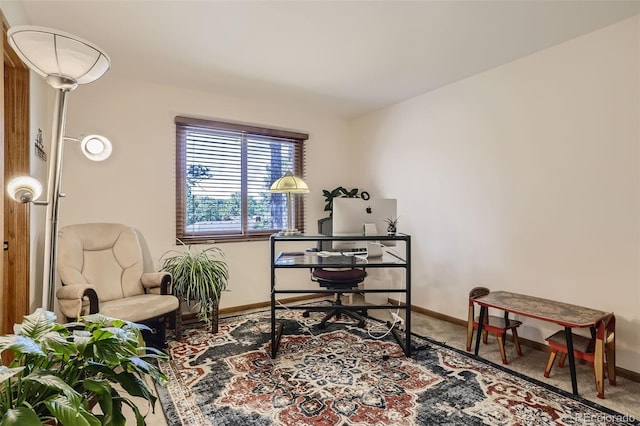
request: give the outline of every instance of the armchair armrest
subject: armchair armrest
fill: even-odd
[[[83,309],[85,297],[88,299],[89,305],[89,310],[88,314],[93,314],[99,312],[98,298],[94,285],[68,285],[60,287],[57,291],[56,294],[61,312],[68,318],[77,318],[83,315]]]
[[[141,282],[144,288],[149,292],[155,294],[160,294],[164,295],[171,294],[172,275],[168,272],[156,272],[152,273],[143,273],[141,278]]]

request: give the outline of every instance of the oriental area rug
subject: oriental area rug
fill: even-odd
[[[270,357],[270,315],[268,311],[220,319],[219,332],[212,335],[206,327],[189,329],[182,340],[169,343],[170,361],[161,363],[161,369],[169,378],[168,386],[156,388],[169,426],[322,425],[586,425],[615,425],[640,424],[634,419],[524,376],[517,375],[499,366],[427,338],[415,335],[411,338],[414,351],[411,358],[406,358],[392,335],[377,340],[371,337],[382,334],[376,320],[367,320],[368,327],[376,327],[375,333],[342,322],[329,324],[322,330],[315,327],[324,314],[312,311],[310,318],[303,318],[302,311],[278,311],[278,320],[286,323],[276,359]]]

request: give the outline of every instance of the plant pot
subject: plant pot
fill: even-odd
[[[202,321],[198,318],[197,313],[198,309],[194,307],[193,301],[190,308],[185,299],[181,299],[180,304],[181,304],[182,324],[184,326],[191,324],[202,323]],[[214,334],[218,333],[219,317],[219,303],[215,303],[210,313],[211,331]]]

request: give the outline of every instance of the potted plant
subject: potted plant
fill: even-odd
[[[331,191],[327,190],[323,190],[323,195],[325,198],[326,205],[325,203],[324,211],[329,211],[330,216],[332,215],[333,205],[333,199],[337,197],[348,198],[360,198],[361,196],[365,200],[369,198],[369,194],[363,191],[359,195],[359,189],[355,188],[348,190],[340,185]]]
[[[14,325],[15,334],[0,336],[0,352],[10,351],[14,359],[6,366],[0,366],[0,425],[16,425],[25,426],[47,424],[82,425],[125,424],[122,407],[127,404],[133,411],[138,425],[146,424],[144,417],[130,396],[143,396],[154,410],[156,398],[147,386],[146,376],[150,376],[154,381],[165,384],[167,379],[153,363],[157,359],[169,359],[166,355],[154,349],[142,347],[140,330],[146,326],[95,314],[81,318],[76,322],[61,325],[55,322],[55,314],[38,308],[33,314],[25,316],[23,323]],[[98,403],[102,412],[97,414],[90,410]]]
[[[395,218],[386,218],[385,221],[387,224],[387,231],[388,235],[395,235],[397,231],[397,227],[398,219],[397,217]]]
[[[224,254],[218,247],[211,247],[201,250],[197,250],[179,240],[183,247],[183,251],[171,250],[162,255],[163,263],[161,269],[172,274],[173,278],[173,284],[172,288],[173,294],[185,301],[190,309],[192,302],[196,306],[198,319],[208,324],[212,322],[212,333],[218,333],[218,309],[221,292],[227,288],[229,276],[228,264],[223,260]]]

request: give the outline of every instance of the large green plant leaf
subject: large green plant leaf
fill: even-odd
[[[100,420],[104,424],[112,424],[115,417],[119,416],[114,416],[113,389],[107,380],[85,379],[83,383],[85,389],[94,393],[101,408],[103,415]],[[116,404],[116,408],[118,408],[119,404]]]
[[[82,396],[69,384],[65,382],[62,378],[47,371],[37,370],[22,379],[22,380],[33,382],[50,389],[63,393],[67,400],[74,405],[80,405],[82,400]]]
[[[58,331],[50,331],[45,333],[40,337],[39,341],[43,349],[49,352],[53,352],[68,355],[74,353],[78,353],[74,345],[69,344],[67,338],[69,334],[66,329],[62,329]]]
[[[60,396],[46,401],[45,404],[51,413],[65,426],[101,426],[100,420],[81,405],[77,405],[62,396]]]
[[[136,419],[136,426],[143,426],[146,424],[144,418],[140,412],[138,408],[132,401],[128,400],[123,400],[123,402],[127,404],[133,411]],[[154,405],[153,407],[152,405],[152,411],[153,409]]]
[[[103,424],[111,426],[126,426],[126,419],[122,412],[123,401],[127,401],[128,404],[135,405],[127,399],[119,397],[116,391],[114,390],[112,391],[113,403],[113,411],[112,416],[111,423],[104,422]],[[143,426],[145,423],[143,417]],[[134,409],[134,414],[136,411]]]
[[[6,410],[6,412],[0,420],[0,426],[41,426],[42,422],[36,413],[31,409],[27,407],[16,407],[18,408]]]
[[[92,351],[96,359],[112,365],[118,364],[123,357],[126,357],[132,354],[131,350],[111,332],[103,329],[100,329],[93,332],[92,346]]]
[[[8,335],[0,336],[0,352],[8,349],[17,354],[33,354],[41,356],[46,356],[40,345],[33,338],[15,334],[13,335]]]
[[[146,361],[140,357],[131,357],[126,361],[127,369],[128,371],[132,368],[141,375],[146,374],[150,375],[153,379],[163,385],[167,384],[167,378],[158,368],[155,364],[150,363]],[[164,359],[168,359],[168,357],[164,357]]]
[[[36,340],[40,339],[44,334],[52,330],[53,326],[54,326],[56,317],[54,313],[45,310],[39,307],[34,313],[24,316],[22,324],[16,324],[14,327],[15,334],[30,337]]]
[[[25,369],[24,365],[20,367],[11,368],[4,366],[0,366],[0,383],[1,383],[10,378],[21,372],[21,371]]]
[[[116,375],[118,382],[130,395],[142,397],[149,401],[152,407],[156,406],[155,405],[156,397],[150,390],[144,382],[138,378],[133,374],[129,372],[121,372]]]

